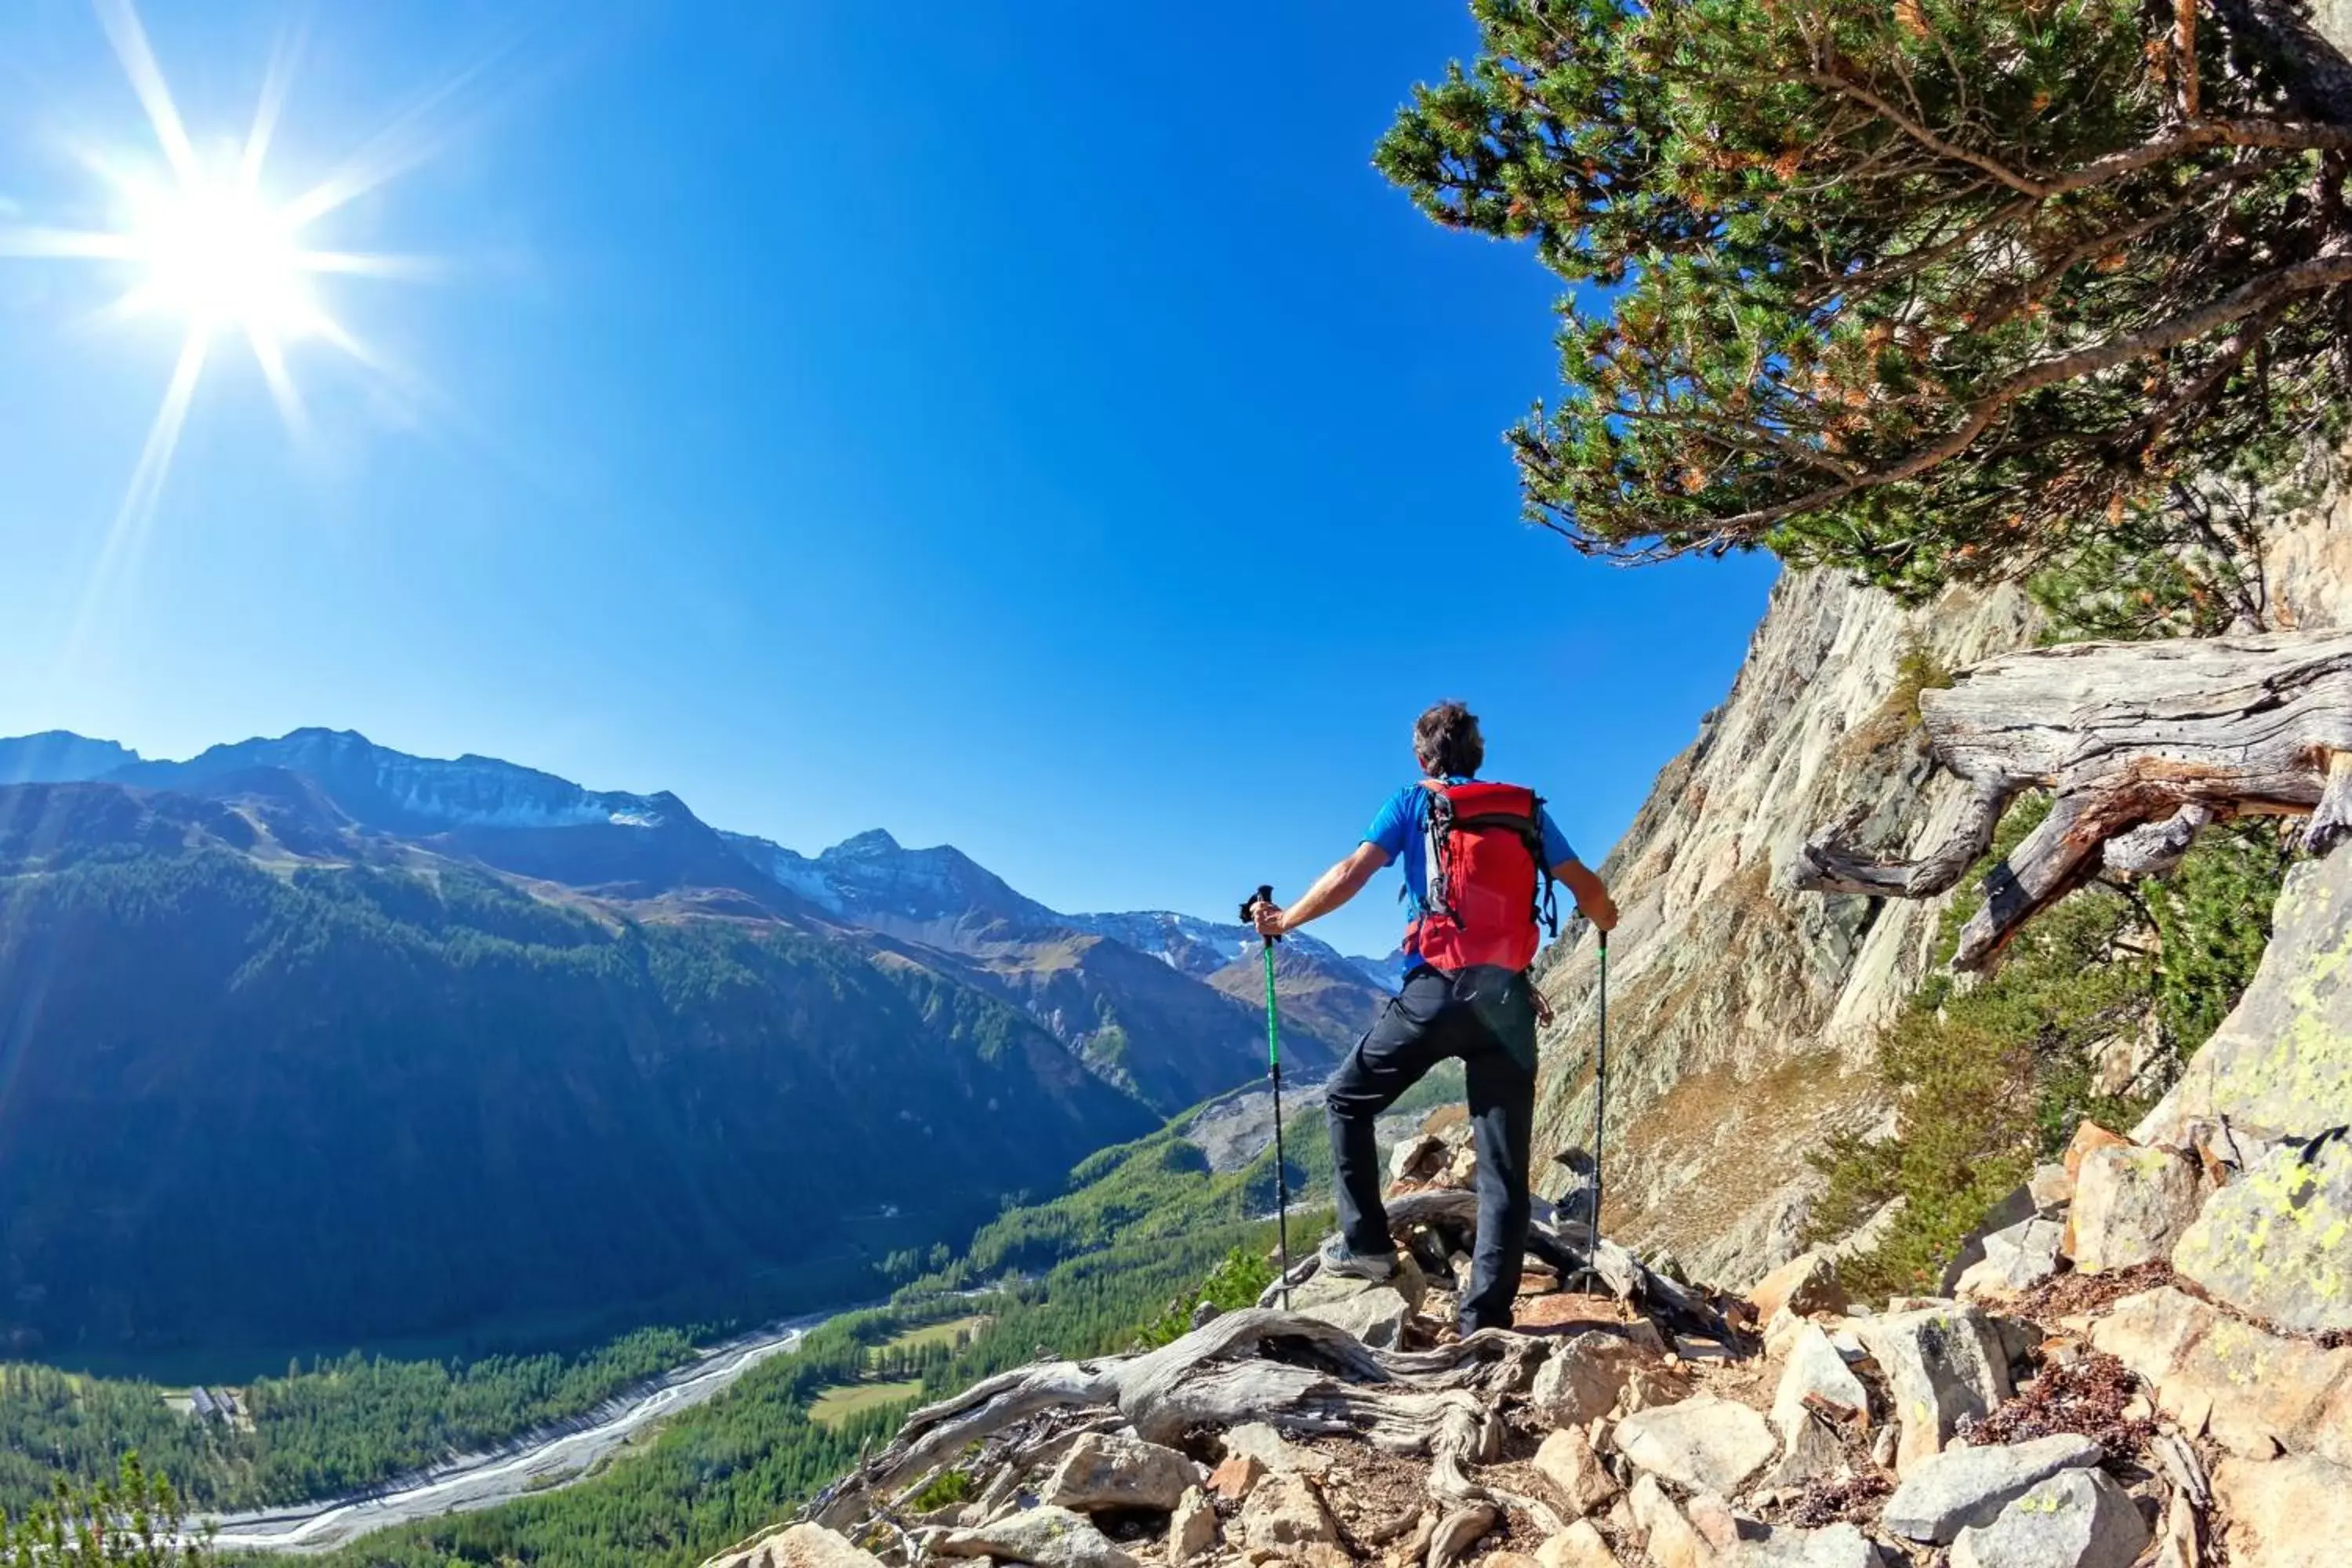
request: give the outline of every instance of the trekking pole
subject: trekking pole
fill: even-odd
[[[1265,987],[1269,1078],[1272,1088],[1277,1195],[1278,1284],[1283,1310],[1288,1310],[1288,1274],[1290,1266],[1286,1232],[1286,1159],[1284,1147],[1276,979],[1275,936],[1262,936],[1262,953]],[[1242,922],[1254,926],[1256,908],[1261,904],[1273,904],[1272,886],[1261,885],[1254,897],[1242,904]]]
[[[1596,1094],[1592,1184],[1590,1215],[1590,1248],[1587,1260],[1597,1271],[1597,1254],[1601,1240],[1601,1215],[1603,1188],[1602,1156],[1605,1125],[1605,1092],[1607,1053],[1607,1006],[1608,931],[1601,930],[1598,933],[1598,978],[1597,984],[1598,1036],[1596,1053]]]

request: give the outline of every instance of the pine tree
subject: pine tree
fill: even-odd
[[[1953,578],[2023,574],[2133,526],[2194,538],[2189,487],[2210,472],[2262,470],[2336,427],[2338,392],[2352,363],[2352,68],[2283,0],[1472,0],[1485,52],[1413,93],[1374,160],[1440,224],[1533,243],[1573,290],[1560,309],[1561,395],[1510,432],[1529,517],[1592,552],[1633,559],[1765,545],[1799,563],[1832,563],[1912,595]]]

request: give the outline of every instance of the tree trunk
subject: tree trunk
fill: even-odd
[[[1951,838],[1917,860],[1883,860],[1849,842],[1857,816],[1824,826],[1799,852],[1790,872],[1796,887],[1815,891],[1919,898],[1944,893],[1990,848],[2001,812],[2019,791],[2035,786],[2055,792],[2051,813],[1986,879],[1986,904],[1964,929],[1952,963],[1964,971],[1986,966],[2025,921],[2095,875],[2141,876],[2176,865],[2200,829],[2214,821],[2248,814],[2311,814],[2305,843],[2322,854],[2352,832],[2352,632],[2270,634],[2160,642],[2076,644],[2006,655],[1962,672],[1952,688],[1920,694],[1928,743],[1939,763],[1975,787],[1975,804]]]

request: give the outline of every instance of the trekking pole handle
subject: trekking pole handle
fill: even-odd
[[[1240,922],[1247,926],[1255,926],[1256,910],[1261,904],[1271,906],[1275,903],[1271,884],[1260,884],[1254,895],[1241,902],[1239,915]],[[1265,935],[1262,940],[1269,946],[1278,938]]]

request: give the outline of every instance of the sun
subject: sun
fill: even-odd
[[[195,178],[141,192],[131,202],[124,258],[142,276],[124,302],[125,309],[166,314],[207,335],[236,329],[254,342],[282,344],[314,333],[323,319],[312,279],[319,269],[301,242],[299,226],[284,208],[246,183],[201,171]]]
[[[442,133],[424,109],[445,107],[470,72],[425,98],[320,179],[286,196],[274,195],[268,168],[297,51],[283,46],[268,63],[252,121],[241,139],[225,139],[219,158],[200,156],[131,0],[92,0],[93,8],[152,132],[153,149],[81,146],[81,162],[101,184],[103,227],[0,226],[0,256],[84,263],[120,281],[122,289],[97,318],[106,323],[158,319],[177,332],[177,355],[98,563],[99,578],[137,556],[203,375],[222,341],[244,340],[289,433],[302,434],[308,416],[289,359],[295,345],[322,345],[369,373],[396,404],[425,389],[413,373],[398,371],[341,323],[322,284],[329,275],[400,279],[432,275],[438,269],[427,259],[331,247],[314,233],[351,202],[425,160]]]

